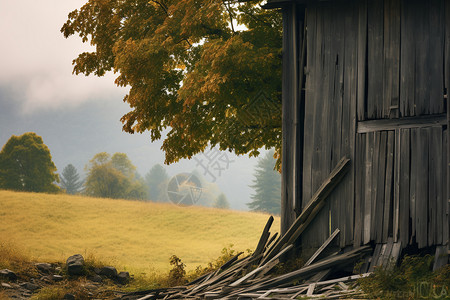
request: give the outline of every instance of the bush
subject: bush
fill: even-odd
[[[358,280],[361,287],[368,295],[372,299],[448,299],[450,292],[450,268],[449,264],[433,273],[432,270],[434,256],[427,255],[422,257],[416,256],[405,256],[400,265],[389,269],[379,267],[375,269],[372,275]]]

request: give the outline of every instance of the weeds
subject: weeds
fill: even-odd
[[[423,257],[415,256],[405,256],[400,266],[396,266],[389,269],[380,268],[376,268],[374,272],[371,276],[364,278],[358,280],[361,287],[368,295],[372,299],[449,299],[450,293],[450,266],[447,265],[435,272],[432,272],[434,257],[429,255]]]

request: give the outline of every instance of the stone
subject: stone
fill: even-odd
[[[53,281],[58,282],[62,281],[63,280],[63,276],[59,275],[52,275],[52,277]]]
[[[47,274],[51,273],[52,269],[52,265],[48,263],[38,263],[34,265],[36,266],[36,268],[41,272]]]
[[[66,263],[67,265],[68,274],[71,275],[83,275],[84,273],[84,259],[81,254],[77,254],[72,256],[71,256],[68,258]]]
[[[101,276],[96,274],[97,275],[92,276],[90,279],[91,281],[100,283],[103,280]]]
[[[107,276],[105,277],[112,278],[116,278],[117,274],[117,272],[116,268],[109,266],[104,266],[106,267],[102,267],[100,271],[100,275]]]
[[[29,282],[24,282],[26,283],[22,283],[20,286],[30,291],[34,291],[40,288],[41,287],[37,285]]]
[[[17,280],[18,277],[17,276],[14,272],[8,269],[3,269],[1,270],[0,271],[0,277],[2,277],[10,280],[13,281]]]
[[[70,300],[74,300],[76,299],[74,295],[69,293],[68,293],[64,295],[63,299]]]
[[[129,283],[130,279],[130,277],[129,272],[120,272],[117,276],[116,278],[119,283],[124,285],[128,283]]]

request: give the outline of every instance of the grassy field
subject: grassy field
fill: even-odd
[[[223,248],[233,244],[233,249],[243,251],[255,248],[263,228],[269,216],[263,214],[198,207],[181,207],[170,204],[166,204],[94,198],[76,196],[13,192],[0,190],[0,243],[7,247],[12,247],[30,256],[35,260],[48,262],[65,260],[68,256],[79,253],[85,255],[89,255],[135,274],[150,272],[166,272],[170,267],[168,262],[171,255],[178,255],[187,266],[187,270],[192,270],[198,265],[203,265],[219,256]],[[280,221],[277,217],[271,230],[278,230]]]

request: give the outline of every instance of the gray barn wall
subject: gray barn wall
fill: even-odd
[[[449,222],[448,218],[447,107],[444,95],[450,84],[450,0],[413,1],[403,0],[343,1],[333,1],[287,4],[284,8],[285,51],[290,55],[284,58],[284,92],[291,91],[282,98],[288,120],[283,122],[287,158],[282,163],[291,162],[303,172],[294,176],[295,168],[284,175],[284,190],[290,190],[283,200],[284,217],[289,225],[296,206],[305,205],[343,155],[352,160],[352,169],[328,200],[326,205],[303,235],[301,242],[303,248],[318,248],[337,227],[341,230],[339,241],[340,246],[365,244],[370,242],[385,243],[390,236],[404,245],[416,242],[420,248],[430,245],[448,244]],[[303,25],[306,24],[306,63],[304,76],[300,73]],[[303,82],[299,77],[304,78],[304,93],[300,92]],[[291,112],[295,100],[297,112]],[[302,120],[299,126],[295,120]],[[301,152],[296,145],[301,145]]]

